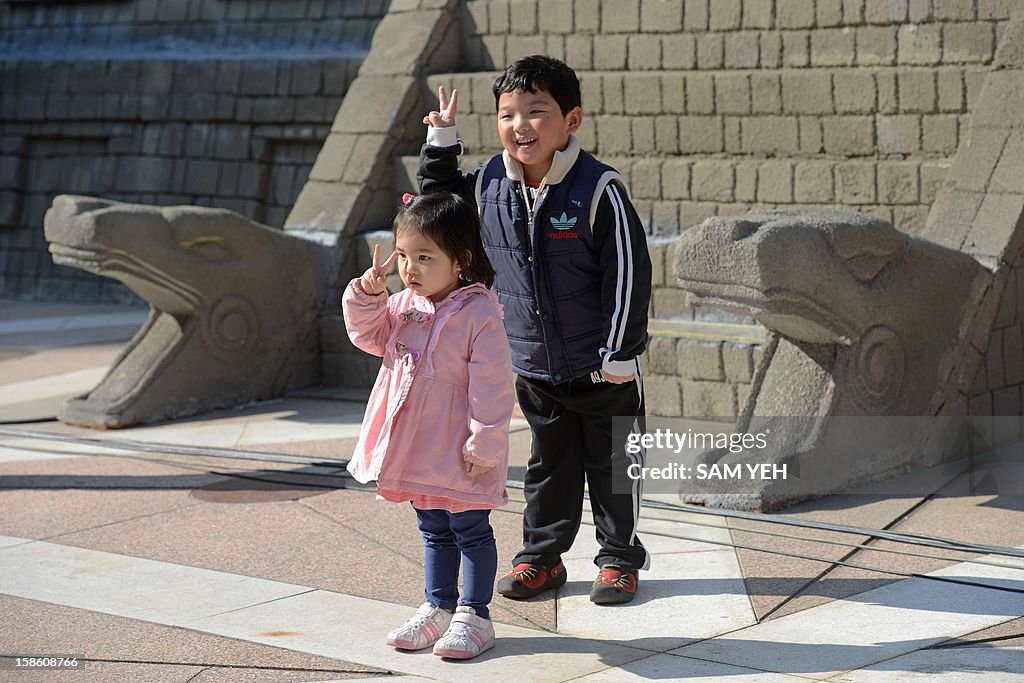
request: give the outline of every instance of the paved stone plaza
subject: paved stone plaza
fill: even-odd
[[[1024,222],[1024,14],[1012,0],[168,0],[72,2],[0,1],[0,329],[0,682],[471,681],[1024,681],[1024,419]],[[459,88],[465,169],[497,152],[491,79],[509,60],[535,52],[565,58],[583,83],[582,145],[622,171],[649,236],[654,286],[645,385],[650,416],[694,419],[750,415],[971,417],[1002,450],[969,471],[892,456],[893,442],[875,448],[839,436],[844,460],[827,469],[835,489],[906,465],[916,473],[767,514],[686,506],[678,493],[646,493],[639,532],[654,558],[634,602],[613,608],[590,604],[595,529],[586,522],[565,562],[570,580],[559,591],[521,602],[495,598],[497,646],[461,664],[388,648],[383,637],[422,602],[423,544],[410,506],[386,504],[345,475],[377,363],[348,342],[333,289],[364,268],[403,191],[416,191],[416,153],[438,85]],[[237,389],[237,375],[254,377],[269,353],[225,354],[205,366],[156,334],[144,348],[162,362],[127,363],[126,345],[148,316],[107,263],[135,259],[160,292],[192,290],[189,278],[139,255],[158,241],[125,218],[132,239],[101,240],[78,220],[74,232],[41,228],[55,197],[68,192],[139,204],[227,208],[326,254],[294,270],[315,276],[315,295],[298,287],[276,250],[200,229],[177,246],[247,245],[276,261],[249,269],[228,295],[191,298],[236,303],[265,285],[311,308],[301,325],[272,315],[281,332],[299,335],[300,358],[244,397],[204,402],[195,386]],[[748,212],[813,206],[860,212],[896,227],[821,230],[778,258],[722,248],[710,254],[705,229],[746,239],[753,234]],[[175,334],[215,318],[231,324],[201,329],[221,352],[239,339],[267,340],[245,305],[200,312],[159,295],[155,309]],[[517,416],[510,435],[509,505],[491,515],[503,569],[518,549],[530,431]],[[64,403],[99,385],[99,398],[146,397],[151,410],[89,421]],[[949,456],[959,442],[926,428],[898,442]],[[804,314],[797,323],[780,292],[806,294],[828,322],[856,320],[850,330]],[[741,305],[722,312],[722,276],[729,262]],[[950,252],[919,272],[907,268],[910,256],[942,248]],[[77,668],[40,670],[39,658],[72,657]],[[146,425],[103,431],[58,422],[61,414],[98,426]],[[907,286],[880,303],[873,296],[894,280]],[[228,247],[212,248],[223,285]],[[807,276],[804,289],[788,287],[791,273]],[[713,306],[695,307],[680,283]],[[812,256],[842,260],[817,271]],[[230,361],[244,372],[218,376]]]
[[[685,511],[646,508],[640,526],[654,560],[634,604],[602,608],[588,602],[594,529],[586,524],[566,561],[570,582],[555,595],[517,603],[498,597],[492,607],[499,638],[496,648],[470,663],[451,663],[424,653],[401,653],[384,645],[383,635],[421,603],[422,546],[410,508],[382,503],[341,475],[365,408],[358,394],[310,392],[170,423],[106,432],[69,427],[48,419],[64,397],[92,387],[145,314],[135,309],[7,302],[0,308],[0,561],[2,681],[314,681],[352,679],[510,681],[628,680],[859,681],[891,680],[1024,681],[1024,559],[869,540],[866,536]],[[957,481],[946,483],[942,494],[917,496],[847,495],[829,497],[758,520],[799,520],[919,534],[1007,548],[1024,546],[1023,498],[1012,494],[968,495]],[[492,515],[503,567],[518,547],[522,492],[511,488],[512,503]],[[83,669],[72,672],[13,670],[15,656],[75,655]],[[511,480],[521,479],[530,437],[521,419],[513,423]]]

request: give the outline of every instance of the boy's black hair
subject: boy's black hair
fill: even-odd
[[[556,58],[538,55],[521,58],[510,64],[503,74],[496,79],[492,88],[497,108],[501,94],[522,91],[535,93],[539,90],[544,90],[553,97],[560,107],[563,116],[567,115],[573,108],[581,106],[581,93],[580,84],[575,71],[564,62]]]
[[[495,272],[484,250],[480,232],[478,212],[458,196],[448,192],[436,192],[418,196],[399,209],[393,221],[393,231],[396,237],[400,231],[413,230],[434,242],[447,255],[460,265],[461,270],[459,287],[477,282],[482,283],[489,288],[493,286]]]

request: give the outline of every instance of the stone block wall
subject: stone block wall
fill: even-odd
[[[662,416],[713,417],[736,417],[742,412],[750,396],[753,371],[762,358],[763,345],[737,341],[702,341],[684,337],[678,338],[663,334],[653,334],[645,358],[645,386],[648,414]]]
[[[542,52],[567,59],[581,77],[585,118],[579,136],[584,147],[619,168],[630,184],[632,197],[651,236],[673,236],[708,217],[776,207],[830,206],[872,213],[911,233],[919,233],[969,122],[969,116],[1009,16],[1009,1],[943,0],[721,0],[467,0],[462,9],[464,73],[435,75],[428,80],[428,93],[444,82],[460,89],[460,134],[472,154],[467,165],[498,151],[491,84],[498,68],[519,55]],[[689,311],[671,276],[656,294],[655,316],[682,319],[730,317]]]
[[[981,350],[984,354],[983,364],[975,378],[971,391],[970,406],[972,415],[983,415],[1014,416],[1022,414],[1021,389],[1024,384],[1024,261],[1018,256],[1016,262],[1009,271],[1002,298],[986,349]]]
[[[1010,15],[1011,0],[468,0],[462,10],[464,73],[433,76],[428,91],[445,82],[460,88],[460,133],[470,151],[481,158],[498,150],[490,85],[498,71],[518,56],[542,52],[565,59],[581,76],[585,120],[579,136],[583,146],[623,172],[648,231],[655,276],[651,317],[674,322],[670,332],[655,326],[647,367],[647,388],[654,415],[736,416],[750,391],[747,375],[734,369],[759,357],[761,345],[741,333],[734,341],[707,341],[715,324],[753,322],[718,310],[691,310],[671,271],[661,271],[673,237],[708,217],[776,207],[829,206],[877,215],[904,231],[919,234],[969,125],[971,111]]]
[[[100,302],[138,302],[135,296],[119,282],[51,264],[42,229],[42,217],[54,196],[61,193],[91,194],[124,201],[163,205],[182,204],[223,207],[274,227],[282,226],[308,176],[337,111],[368,50],[374,30],[387,8],[384,0],[334,2],[295,0],[146,0],[83,3],[22,1],[0,3],[0,297]]]
[[[672,235],[708,217],[786,205],[824,205],[851,208],[878,215],[905,231],[918,232],[957,146],[1009,13],[1010,1],[942,0],[587,0],[467,0],[463,14],[464,56],[467,69],[487,72],[462,75],[467,94],[463,130],[467,145],[483,154],[497,150],[489,85],[497,69],[518,56],[541,52],[566,59],[582,77],[586,118],[579,136],[584,146],[603,158],[631,157],[633,196],[652,235]]]
[[[1022,394],[1024,387],[1024,239],[1021,229],[1024,206],[1024,113],[1019,96],[1024,89],[1024,16],[1016,5],[1014,19],[1005,30],[989,76],[972,112],[969,142],[959,148],[953,165],[921,235],[936,244],[969,254],[991,272],[991,279],[980,289],[960,325],[965,337],[950,385],[956,389],[942,396],[942,410],[951,415],[963,409],[964,404],[973,421],[974,453],[982,452],[985,447],[1017,444],[1024,433]]]
[[[979,448],[1018,444],[1024,435],[1024,372],[1024,250],[1020,250],[1012,258],[1012,262],[997,271],[992,289],[1001,292],[994,318],[982,317],[993,321],[986,339],[982,329],[975,335],[968,353],[982,358],[970,389],[967,408],[973,422]],[[1019,201],[1016,207],[1009,207],[1002,217],[1004,221],[1020,214]]]
[[[991,62],[1001,23],[1009,18],[1011,0],[467,0],[463,18],[466,61],[471,70],[492,70],[523,54],[546,53],[564,58],[580,70],[738,70],[848,66],[940,65]]]
[[[686,306],[686,293],[675,285],[673,270],[675,239],[650,237],[649,246],[652,262],[651,336],[649,346],[642,359],[648,414],[661,416],[712,417],[735,417],[742,412],[750,395],[753,375],[762,357],[765,331],[750,318],[724,313],[716,309],[692,309]]]

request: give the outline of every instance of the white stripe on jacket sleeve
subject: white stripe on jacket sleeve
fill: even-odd
[[[606,188],[612,204],[615,221],[614,231],[616,242],[617,264],[617,279],[615,291],[615,308],[612,315],[611,326],[605,349],[602,350],[602,356],[608,361],[609,356],[621,349],[629,314],[633,285],[633,254],[628,232],[628,218],[617,186],[611,182]]]

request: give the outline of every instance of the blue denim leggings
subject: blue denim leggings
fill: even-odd
[[[472,510],[454,514],[443,510],[426,510],[416,509],[418,525],[425,542],[425,597],[428,602],[443,609],[454,610],[458,604],[472,607],[478,616],[489,619],[489,604],[492,598],[497,565],[497,553],[495,540],[489,521],[490,510]],[[459,600],[458,580],[460,557],[464,565],[463,580],[464,596]]]

